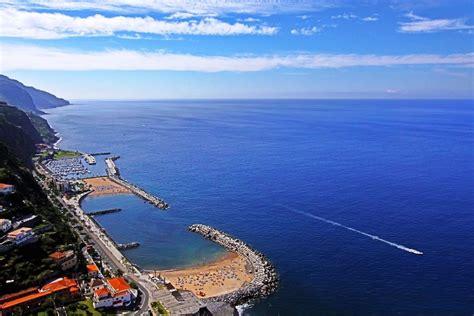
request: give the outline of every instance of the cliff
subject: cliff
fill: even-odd
[[[0,100],[12,105],[26,112],[44,113],[40,110],[62,106],[70,104],[69,101],[57,97],[50,93],[28,86],[26,86],[17,80],[11,79],[4,75],[0,75]]]

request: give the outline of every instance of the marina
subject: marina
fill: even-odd
[[[81,157],[74,157],[70,158],[64,158],[44,161],[43,165],[53,176],[64,179],[68,178],[81,177],[91,172],[84,166]]]

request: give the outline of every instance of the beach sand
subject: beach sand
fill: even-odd
[[[250,266],[244,257],[234,252],[228,252],[226,255],[212,262],[203,265],[182,269],[156,271],[156,275],[160,274],[168,280],[175,288],[180,289],[188,290],[192,292],[200,298],[217,296],[232,292],[240,288],[244,283],[249,282],[253,279]]]
[[[89,196],[114,195],[112,194],[131,194],[132,192],[127,188],[122,186],[111,180],[107,177],[96,177],[92,178],[87,178],[82,180],[89,186],[93,192],[90,193]]]

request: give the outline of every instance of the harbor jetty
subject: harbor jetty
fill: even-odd
[[[125,250],[135,248],[139,246],[140,244],[137,242],[132,242],[128,243],[124,243],[126,244],[121,243],[117,244],[117,249],[121,250]]]
[[[91,153],[90,155],[93,156],[97,156],[108,155],[112,154],[109,152],[99,152],[95,153]]]
[[[86,161],[89,165],[94,165],[96,164],[96,160],[94,156],[87,153],[83,153],[83,156]]]
[[[266,257],[244,242],[231,236],[226,233],[206,225],[200,224],[194,224],[188,227],[189,231],[201,234],[204,237],[221,245],[227,249],[236,252],[245,257],[248,262],[252,266],[254,277],[250,283],[246,284],[236,291],[231,293],[209,298],[204,300],[211,302],[225,302],[234,305],[238,305],[246,303],[252,300],[268,296],[276,290],[278,286],[278,276],[274,267]]]
[[[110,157],[105,159],[106,165],[106,171],[108,176],[113,177],[117,177],[120,175],[118,167],[117,168],[114,162],[116,160],[120,157],[118,156],[113,156],[115,157]]]
[[[132,192],[146,201],[161,209],[168,209],[169,205],[162,199],[151,194],[145,191],[137,186],[132,184],[121,178],[117,176],[109,176],[110,179],[120,185],[127,188],[128,189]]]
[[[100,210],[89,212],[86,214],[89,216],[93,216],[109,214],[119,212],[123,209],[120,208],[114,208],[110,209]]]

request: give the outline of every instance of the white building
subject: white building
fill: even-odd
[[[1,194],[5,195],[10,194],[14,192],[14,186],[9,184],[1,183],[0,184],[0,194]]]
[[[94,308],[109,307],[115,307],[128,306],[131,302],[133,298],[132,291],[129,285],[124,278],[118,277],[114,278],[107,279],[104,287],[100,287],[94,291],[93,302]]]
[[[12,225],[11,221],[7,219],[0,219],[0,231],[4,233],[11,229]]]
[[[14,241],[16,245],[20,245],[29,243],[37,241],[37,239],[32,229],[27,227],[23,227],[15,230],[9,233],[8,233],[7,237],[9,240]]]
[[[49,257],[53,259],[61,268],[64,271],[71,269],[76,267],[77,263],[77,257],[73,250],[69,250],[69,251],[60,252],[60,251],[55,252],[49,255]]]

